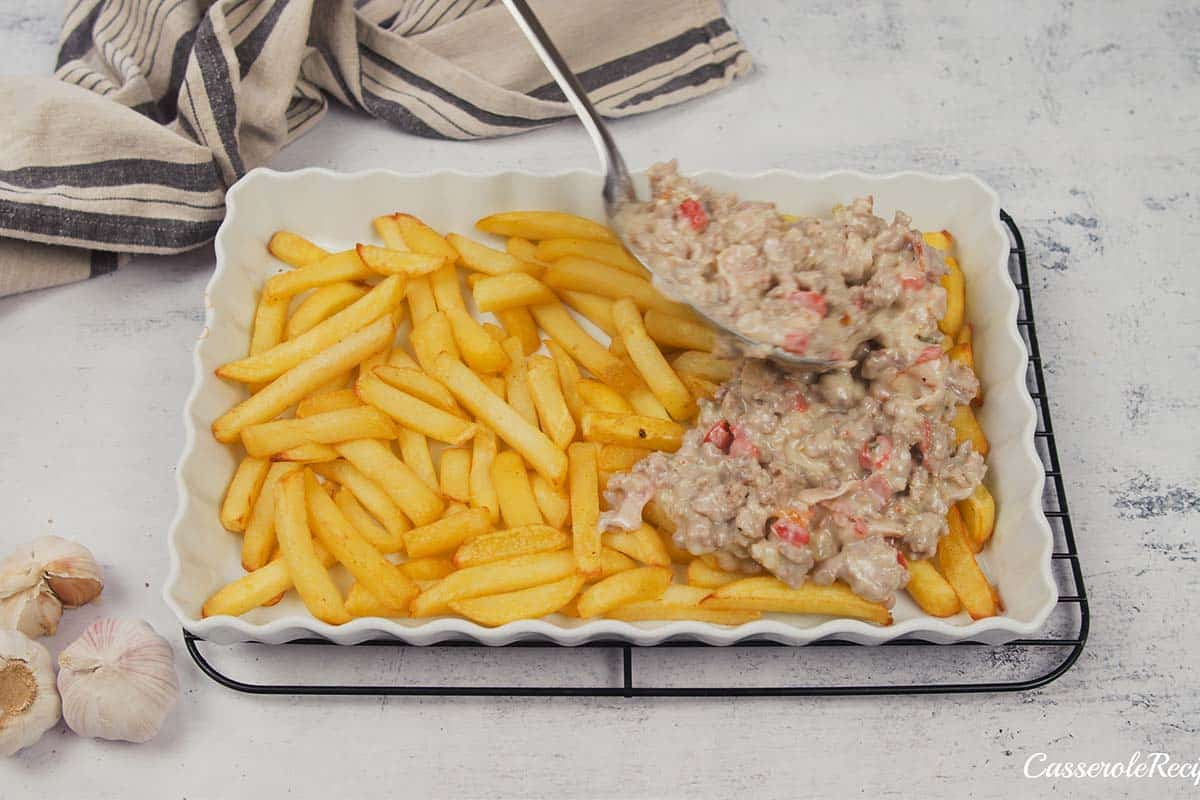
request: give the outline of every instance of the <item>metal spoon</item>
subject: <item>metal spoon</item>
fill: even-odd
[[[620,214],[624,207],[638,200],[628,169],[605,123],[588,98],[577,77],[570,68],[525,0],[502,0],[573,108],[593,142],[604,166],[605,174],[603,197],[609,223],[635,258],[654,275],[654,269],[630,242],[621,223]],[[689,305],[700,316],[742,344],[747,352],[756,354],[768,348],[768,358],[794,368],[823,371],[846,363],[798,356],[777,347],[770,347],[729,328],[698,309],[684,298],[676,298]]]

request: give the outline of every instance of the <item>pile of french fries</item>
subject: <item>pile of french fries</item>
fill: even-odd
[[[605,482],[654,450],[675,451],[702,398],[710,398],[736,365],[714,355],[715,333],[685,307],[662,296],[607,228],[591,220],[558,212],[520,211],[485,216],[475,227],[504,241],[503,250],[454,232],[444,236],[410,214],[386,215],[373,220],[380,242],[332,254],[294,232],[280,231],[269,241],[268,252],[292,269],[271,276],[261,291],[247,357],[220,366],[218,376],[244,384],[251,394],[212,424],[214,437],[244,451],[219,512],[224,528],[241,535],[244,576],[219,589],[203,604],[202,616],[237,615],[277,602],[293,588],[313,616],[332,625],[360,617],[424,617],[457,614],[489,627],[555,613],[582,619],[691,620],[738,626],[769,612],[833,615],[890,624],[889,609],[856,596],[846,585],[789,587],[774,578],[726,574],[710,556],[695,557],[674,545],[672,523],[652,503],[639,530],[601,533],[597,527]],[[952,514],[952,529],[934,563],[913,564],[910,591],[925,611],[945,617],[965,607],[974,617],[996,613],[999,603],[973,557],[990,535],[995,506],[984,488]],[[970,359],[970,328],[962,324],[962,281],[958,270],[957,320],[951,357]],[[959,436],[983,437],[968,406]],[[610,337],[607,347],[585,330],[576,314]]]

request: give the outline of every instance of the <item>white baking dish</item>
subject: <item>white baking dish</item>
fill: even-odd
[[[947,620],[927,617],[902,593],[894,610],[895,624],[885,628],[854,620],[776,615],[734,629],[689,621],[628,623],[608,620],[583,621],[557,616],[487,629],[464,619],[358,619],[336,628],[311,618],[293,592],[277,605],[239,617],[199,618],[201,604],[216,588],[241,575],[239,537],[224,531],[218,520],[218,507],[237,460],[231,449],[214,441],[208,430],[213,419],[243,397],[240,389],[215,377],[215,366],[245,354],[258,289],[277,268],[265,251],[268,239],[275,230],[292,229],[333,250],[374,239],[370,221],[378,214],[401,210],[419,215],[441,231],[472,232],[473,220],[496,211],[529,208],[565,210],[602,220],[601,177],[583,171],[546,175],[513,172],[472,176],[448,171],[410,176],[381,170],[347,175],[314,168],[287,173],[256,168],[229,190],[227,216],[216,238],[216,269],[206,291],[206,324],[194,352],[194,383],[185,408],[186,443],[177,472],[180,505],[169,534],[171,569],[163,596],[188,631],[218,643],[248,640],[277,643],[315,634],[345,645],[390,636],[420,645],[458,637],[498,645],[536,636],[571,645],[606,637],[649,645],[673,637],[696,638],[712,644],[729,644],[751,636],[799,645],[829,636],[872,644],[907,636],[943,643],[969,639],[996,644],[1038,630],[1057,601],[1050,570],[1051,531],[1041,508],[1043,469],[1034,448],[1036,412],[1025,385],[1026,353],[1015,323],[1019,300],[1006,271],[1009,241],[1001,225],[997,195],[973,176],[936,176],[910,172],[876,177],[846,170],[814,176],[775,170],[754,175],[700,172],[699,179],[754,199],[771,200],[792,213],[819,214],[856,196],[873,194],[877,213],[886,217],[903,208],[922,230],[950,229],[957,239],[968,288],[967,313],[975,328],[976,361],[987,401],[978,415],[992,443],[987,481],[998,503],[995,537],[979,560],[1000,589],[1006,608],[1004,616],[973,622],[964,614]]]

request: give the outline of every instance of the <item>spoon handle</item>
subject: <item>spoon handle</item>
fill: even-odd
[[[605,123],[589,99],[583,87],[525,0],[502,0],[562,91],[594,143],[606,173],[604,192],[605,200],[611,205],[634,198],[632,183],[625,163]]]

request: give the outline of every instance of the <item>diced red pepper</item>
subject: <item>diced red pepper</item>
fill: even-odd
[[[793,292],[789,297],[791,301],[806,309],[814,311],[823,319],[827,313],[827,305],[824,296],[819,292],[805,290]]]
[[[923,363],[940,358],[943,354],[941,346],[932,345],[923,349],[915,361],[914,365]]]
[[[804,512],[793,510],[789,510],[781,517],[775,520],[771,525],[771,532],[779,539],[794,545],[807,545],[810,540],[810,533],[808,528],[809,512]]]
[[[860,538],[865,538],[868,533],[868,528],[864,520],[858,517],[853,517],[853,526],[856,533]]]
[[[926,280],[923,274],[902,274],[900,277],[900,283],[903,289],[908,290],[918,290],[924,288],[926,284]]]
[[[873,441],[865,443],[859,453],[859,463],[864,469],[879,470],[889,461],[893,450],[892,440],[887,435],[878,435]]]
[[[806,333],[792,333],[786,334],[783,349],[789,353],[802,354],[807,350],[809,337]]]
[[[729,424],[727,420],[722,420],[711,427],[704,437],[704,442],[711,443],[724,453],[728,453],[731,445],[734,441],[734,437]]]
[[[808,410],[809,406],[808,402],[803,393],[797,393],[794,403],[794,409],[800,412],[804,412]]]
[[[709,222],[708,217],[702,205],[696,200],[692,198],[688,198],[679,205],[679,211],[687,219],[694,230],[700,232],[705,230]]]
[[[760,455],[760,451],[751,441],[743,428],[735,425],[731,427],[733,438],[732,443],[728,451],[731,456],[751,456],[757,461]]]
[[[932,424],[928,417],[922,418],[922,429],[921,448],[923,456],[928,454],[932,444]]]
[[[897,550],[896,555],[898,563],[903,567],[907,568],[908,564],[907,560],[903,554],[903,553]]]

